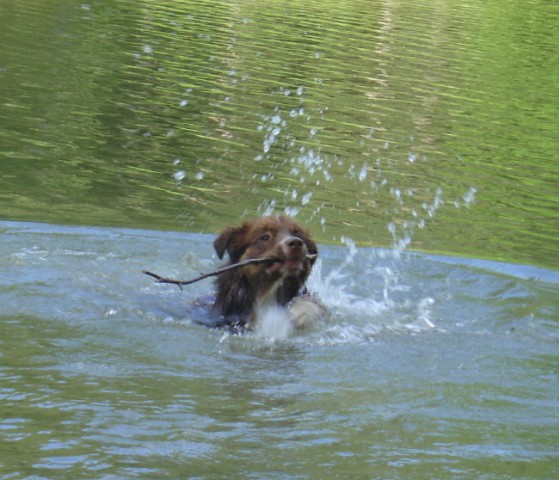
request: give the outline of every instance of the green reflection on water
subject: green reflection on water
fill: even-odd
[[[405,6],[386,1],[342,3],[306,2],[155,2],[75,4],[60,1],[56,6],[27,1],[5,7],[0,22],[0,43],[11,46],[0,56],[0,199],[4,218],[76,224],[91,224],[214,232],[243,216],[287,210],[309,224],[321,242],[339,242],[343,235],[365,244],[386,245],[411,243],[411,248],[559,267],[556,243],[559,205],[557,186],[557,62],[553,61],[557,43],[556,15],[550,3],[535,1],[520,5],[406,2]]]

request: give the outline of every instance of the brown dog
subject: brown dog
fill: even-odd
[[[310,273],[318,252],[316,244],[310,237],[307,231],[290,218],[283,216],[268,216],[245,222],[241,227],[231,227],[224,230],[214,242],[216,253],[221,260],[227,251],[230,265],[249,259],[264,258],[272,260],[262,264],[252,264],[220,274],[216,282],[217,292],[213,310],[229,325],[241,329],[250,329],[255,327],[261,309],[272,306],[288,306],[291,320],[295,327],[307,326],[317,317],[325,313],[325,308],[306,291],[305,283]]]

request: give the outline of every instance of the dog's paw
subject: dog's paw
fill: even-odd
[[[293,326],[297,329],[303,329],[308,328],[325,316],[327,309],[316,297],[309,295],[305,295],[293,299],[288,308],[290,319]]]

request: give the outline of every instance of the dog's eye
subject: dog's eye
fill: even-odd
[[[267,234],[263,234],[260,238],[261,241],[267,241],[271,238],[269,234],[265,233]]]

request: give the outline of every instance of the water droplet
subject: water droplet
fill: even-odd
[[[173,174],[173,178],[178,181],[180,182],[181,181],[186,177],[186,174],[184,170],[179,170]]]
[[[477,192],[477,190],[475,187],[471,187],[468,192],[464,195],[463,199],[466,206],[468,207],[475,201],[475,197]]]
[[[311,199],[313,194],[312,192],[308,192],[302,197],[302,201],[301,202],[303,206],[307,205]]]
[[[288,216],[293,217],[297,216],[300,210],[296,207],[287,207],[284,209],[284,213]]]
[[[367,164],[364,164],[359,174],[359,177],[358,177],[360,181],[364,181],[365,180],[367,176],[367,172],[368,166]]]

